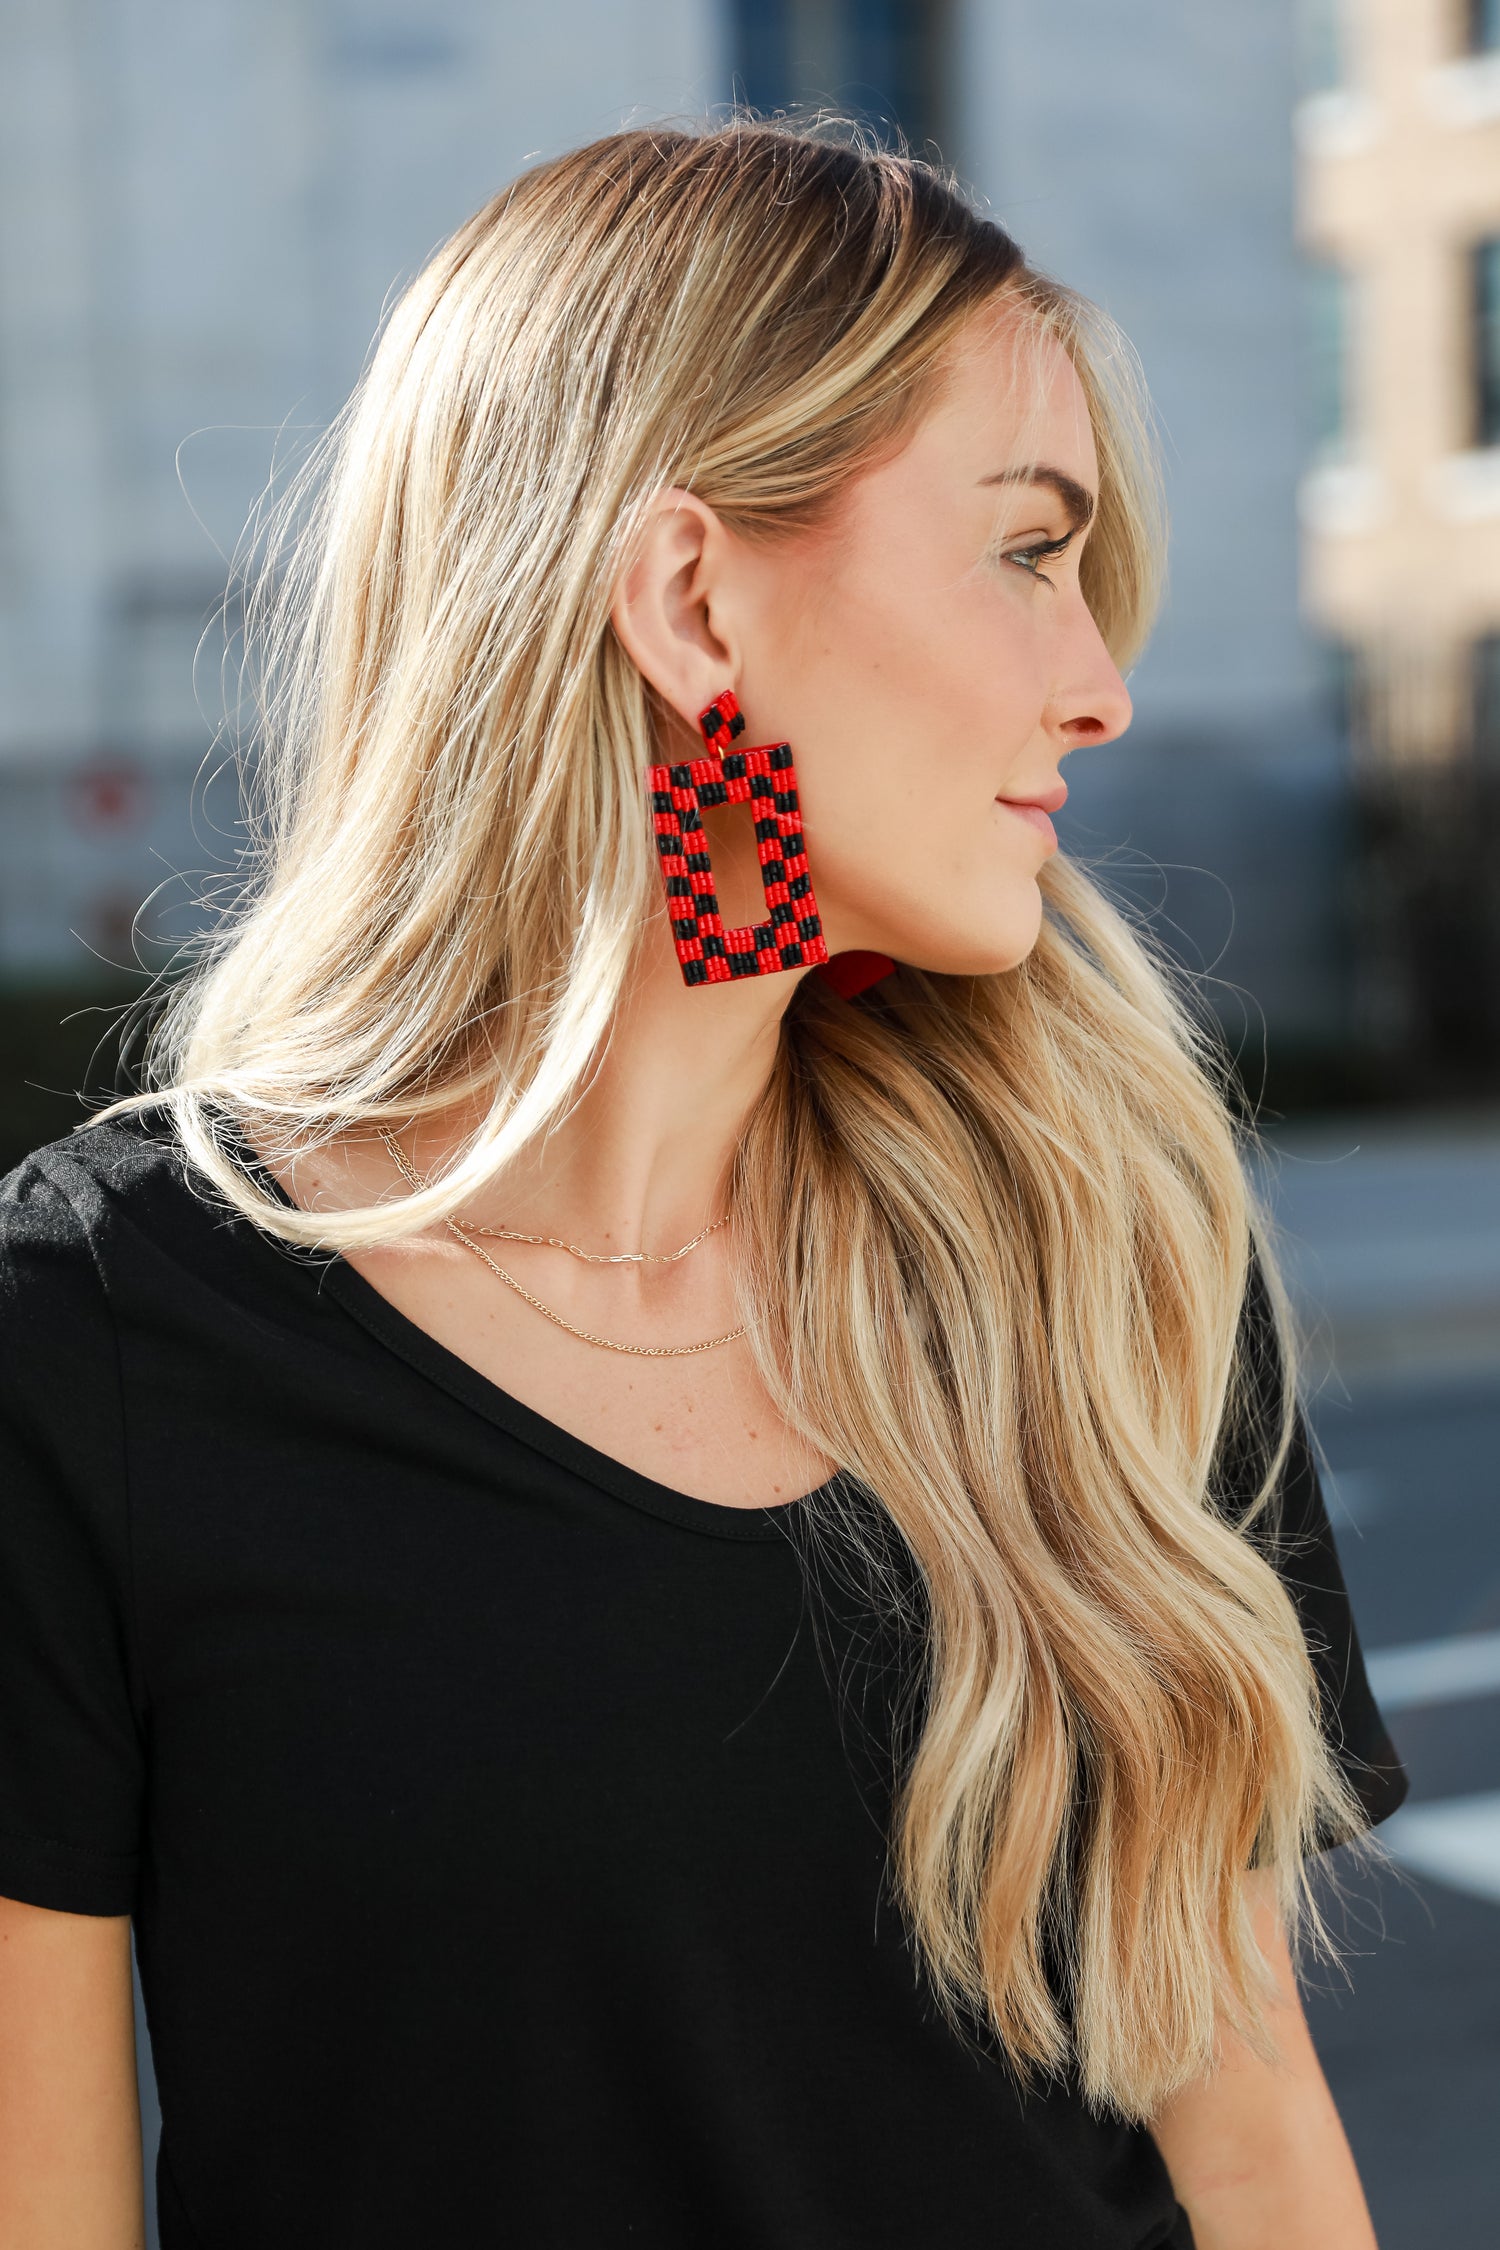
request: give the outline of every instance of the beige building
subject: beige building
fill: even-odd
[[[1380,765],[1468,759],[1500,765],[1500,0],[1343,0],[1325,47],[1325,82],[1298,109],[1299,233],[1307,258],[1317,345],[1315,453],[1301,487],[1304,599],[1311,622],[1349,658],[1357,742]]]

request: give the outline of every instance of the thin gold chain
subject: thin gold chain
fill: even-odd
[[[526,1289],[482,1248],[459,1223],[448,1217],[444,1222],[449,1231],[479,1258],[511,1290],[553,1324],[590,1345],[628,1355],[648,1357],[689,1356],[715,1349],[745,1334],[744,1325],[701,1342],[679,1346],[640,1346],[603,1338],[569,1322]],[[431,1184],[415,1170],[392,1135],[382,1127],[379,1136],[406,1180],[421,1192]]]
[[[469,1233],[563,1250],[580,1260],[592,1263],[668,1263],[680,1260],[707,1238],[728,1223],[729,1212],[708,1225],[678,1250],[664,1254],[637,1252],[614,1254],[593,1253],[558,1238],[542,1237],[508,1229],[473,1226],[468,1229]]]

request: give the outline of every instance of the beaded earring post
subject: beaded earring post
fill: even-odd
[[[685,984],[693,987],[826,963],[829,957],[808,868],[792,751],[786,742],[740,750],[732,747],[746,725],[734,694],[726,689],[698,716],[707,754],[699,759],[647,769],[657,844],[676,953]],[[712,805],[748,801],[751,805],[768,920],[761,923],[724,927],[701,813]]]

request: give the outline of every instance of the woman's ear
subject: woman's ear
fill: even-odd
[[[738,676],[738,651],[726,620],[723,582],[728,534],[715,511],[689,490],[674,487],[657,494],[633,556],[617,583],[610,615],[616,635],[647,683],[691,728],[703,709]]]

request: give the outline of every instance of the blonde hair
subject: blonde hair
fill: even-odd
[[[1015,244],[924,164],[840,140],[740,120],[701,131],[622,132],[528,173],[453,235],[399,302],[355,395],[285,508],[250,617],[266,657],[253,860],[242,900],[170,992],[149,1043],[144,1093],[99,1112],[163,1105],[197,1170],[271,1237],[341,1251],[399,1239],[458,1209],[573,1100],[608,1030],[634,950],[661,913],[641,770],[656,756],[648,694],[609,626],[611,591],[654,492],[683,483],[744,532],[771,538],[827,509],[856,473],[909,432],[968,316],[1007,292],[1073,356],[1096,419],[1102,490],[1083,586],[1112,653],[1127,664],[1150,624],[1162,539],[1145,414],[1128,350],[1099,313],[1025,265]],[[1085,2100],[1141,2120],[1214,2061],[1221,2016],[1265,2052],[1268,1984],[1241,1883],[1252,1863],[1272,1867],[1286,1921],[1325,1938],[1303,1864],[1315,1841],[1363,1824],[1322,1733],[1310,1656],[1287,1590],[1244,1529],[1269,1503],[1292,1436],[1293,1364],[1285,1305],[1207,1039],[1155,953],[1083,871],[1059,854],[1043,870],[1044,923],[1033,953],[1010,974],[955,979],[907,967],[853,1003],[810,976],[795,991],[733,1181],[750,1347],[780,1408],[894,1525],[924,1593],[925,1713],[893,1806],[892,1864],[903,1906],[951,2023],[976,2009],[1022,2076],[1074,2067]],[[489,1110],[442,1178],[397,1204],[310,1214],[269,1199],[234,1155],[236,1132],[272,1158],[482,1095]],[[1219,1442],[1260,1413],[1235,1340],[1257,1237],[1287,1373],[1275,1426],[1255,1429],[1263,1475],[1243,1523],[1230,1523],[1211,1489]]]

